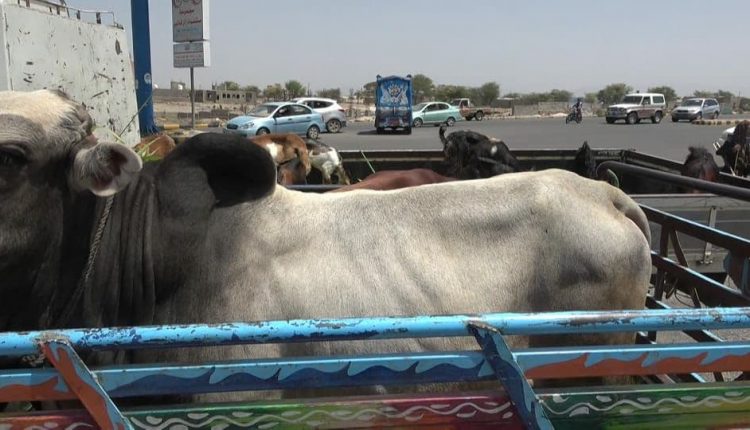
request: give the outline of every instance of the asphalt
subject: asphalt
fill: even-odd
[[[622,123],[606,124],[603,118],[585,118],[581,124],[564,124],[564,118],[537,118],[533,119],[496,119],[479,122],[473,121],[461,121],[449,130],[469,129],[501,139],[512,149],[576,149],[586,140],[592,148],[630,149],[683,162],[690,146],[703,146],[710,149],[712,144],[729,125],[698,125],[685,122],[673,123],[668,120],[656,125],[647,121],[634,125],[626,125]],[[338,149],[441,149],[441,144],[438,135],[438,128],[430,125],[414,130],[411,135],[398,134],[377,135],[371,123],[351,122],[340,134],[321,134],[322,141]]]

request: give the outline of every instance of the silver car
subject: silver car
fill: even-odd
[[[337,101],[333,99],[313,97],[299,97],[292,100],[296,103],[307,105],[315,111],[321,114],[327,131],[331,133],[337,133],[341,131],[341,129],[347,125],[347,118],[345,110]]]
[[[677,122],[680,120],[693,120],[706,118],[715,119],[719,117],[720,111],[720,105],[716,99],[712,98],[687,98],[682,101],[679,106],[675,107],[671,113],[672,121]]]

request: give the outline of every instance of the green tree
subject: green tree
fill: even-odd
[[[268,85],[263,92],[264,97],[269,100],[274,101],[282,100],[284,97],[285,91],[283,87],[278,83],[272,85]]]
[[[559,102],[566,102],[566,103],[570,101],[572,97],[572,93],[570,91],[557,89],[552,89],[548,94],[548,101]]]
[[[712,97],[714,96],[714,92],[705,90],[695,90],[693,94],[694,97],[699,97],[703,98],[708,97]]]
[[[316,96],[320,97],[333,99],[339,101],[341,98],[341,92],[340,88],[331,88],[329,89],[323,89],[316,92]]]
[[[652,87],[648,89],[648,92],[659,93],[664,94],[667,103],[670,103],[674,101],[678,98],[676,91],[672,87],[668,86],[658,86],[656,87]]]
[[[601,90],[597,93],[597,97],[599,101],[606,105],[615,104],[619,102],[625,94],[630,93],[633,89],[625,83],[615,83],[607,86]]]
[[[549,101],[549,93],[530,93],[526,94],[519,94],[515,102],[516,105],[533,105],[542,102]]]
[[[225,81],[217,85],[217,89],[230,90],[239,90],[241,89],[240,85],[236,82],[232,81]]]
[[[449,85],[438,85],[435,91],[435,99],[449,102],[453,99],[458,98],[463,98],[470,97],[470,93],[469,89],[463,86]]]
[[[304,96],[306,92],[305,86],[300,82],[296,80],[290,80],[285,83],[284,87],[286,91],[285,98],[292,99],[298,97]]]
[[[475,89],[475,95],[472,95],[472,99],[473,99],[475,103],[481,106],[489,106],[499,98],[500,93],[500,89],[499,85],[495,82],[488,82]]]
[[[422,74],[417,74],[412,77],[412,82],[414,98],[415,103],[419,103],[423,101],[431,99],[434,96],[435,86],[432,79]]]
[[[364,103],[368,105],[375,103],[375,95],[377,84],[376,80],[365,84],[364,83],[363,89],[359,91],[360,95],[358,98],[362,99]]]
[[[716,99],[731,100],[735,96],[732,92],[719,89],[715,94]]]
[[[253,93],[257,95],[261,94],[261,90],[257,86],[253,85],[249,85],[242,87],[243,92],[244,91]]]
[[[596,104],[598,100],[596,92],[589,92],[591,93],[586,93],[584,99],[585,102],[591,104]]]

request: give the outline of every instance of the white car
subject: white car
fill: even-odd
[[[609,106],[606,113],[606,123],[611,124],[618,120],[622,119],[628,124],[634,124],[639,123],[644,119],[650,119],[652,123],[657,124],[661,122],[666,108],[666,104],[664,95],[659,93],[632,93],[624,96],[620,103]]]
[[[341,129],[347,125],[347,119],[345,109],[339,105],[337,101],[333,99],[314,97],[301,97],[293,99],[293,102],[306,105],[322,115],[324,123],[328,132],[333,133],[337,133],[341,131]]]
[[[731,127],[723,131],[718,140],[713,143],[714,149],[718,151],[724,144],[727,140],[731,140],[732,139],[735,128],[736,127]]]
[[[693,121],[693,120],[706,118],[717,119],[719,116],[721,107],[718,101],[714,98],[687,98],[680,103],[680,105],[674,108],[671,113],[672,121],[676,122],[682,119]]]

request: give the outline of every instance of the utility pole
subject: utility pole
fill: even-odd
[[[190,90],[191,112],[191,129],[195,129],[195,96],[194,73],[194,67],[190,67]]]
[[[154,117],[152,92],[152,78],[150,48],[149,11],[148,0],[131,0],[131,16],[133,40],[134,67],[139,126],[139,130],[142,136],[158,132],[158,128],[154,122]]]

